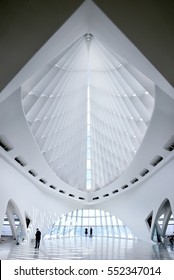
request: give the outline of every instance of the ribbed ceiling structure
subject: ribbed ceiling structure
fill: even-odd
[[[117,179],[126,169],[130,164],[141,144],[149,123],[153,109],[154,103],[154,97],[141,83],[138,78],[129,71],[129,65],[127,61],[112,50],[107,47],[107,41],[104,45],[94,34],[86,33],[73,42],[42,69],[22,85],[22,103],[25,115],[33,134],[42,154],[50,167],[61,180],[78,189],[89,192],[102,188]]]

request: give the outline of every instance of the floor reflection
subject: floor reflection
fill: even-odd
[[[34,242],[28,244],[16,245],[14,240],[4,240],[4,242],[0,244],[0,259],[55,259],[94,260],[112,260],[116,259],[125,260],[156,260],[160,259],[165,260],[169,260],[174,259],[174,250],[173,246],[161,244],[157,244],[145,242],[138,240],[118,239],[114,238],[100,237],[94,237],[90,238],[84,237],[83,238],[77,237],[78,238],[73,237],[71,238],[63,238],[52,240],[42,240],[39,250],[34,249]]]

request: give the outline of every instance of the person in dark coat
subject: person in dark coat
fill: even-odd
[[[35,249],[39,249],[41,237],[41,232],[37,227],[35,237],[36,238],[35,241]]]
[[[89,229],[85,228],[85,233],[86,237],[88,234],[88,230]]]

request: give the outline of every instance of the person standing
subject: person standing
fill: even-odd
[[[41,232],[37,227],[35,237],[36,238],[35,241],[35,247],[33,248],[38,249],[39,249],[41,237]]]
[[[89,235],[88,234],[88,230],[89,229],[85,228],[85,236]]]

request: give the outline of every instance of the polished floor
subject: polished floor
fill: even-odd
[[[41,259],[56,260],[117,260],[174,260],[174,246],[170,245],[158,244],[153,244],[137,240],[131,240],[121,239],[102,237],[91,237],[93,238],[85,237],[72,237],[70,238],[62,238],[54,240],[42,240],[40,246],[39,250],[34,249],[34,242],[30,242],[29,244],[25,243],[18,245],[17,246],[15,241],[9,238],[2,238],[0,245],[0,260],[16,260],[14,259],[28,260]]]

